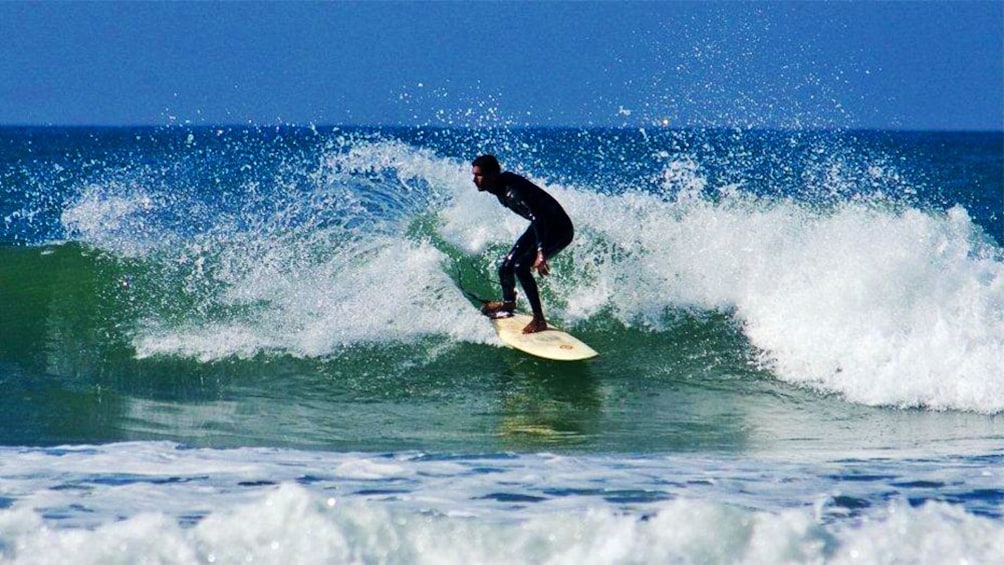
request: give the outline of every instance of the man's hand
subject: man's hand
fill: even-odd
[[[537,254],[536,259],[533,266],[541,276],[546,276],[550,274],[550,269],[548,264],[544,256],[542,251],[538,251]]]

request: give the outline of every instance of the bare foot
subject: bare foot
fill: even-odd
[[[533,318],[529,324],[523,328],[522,333],[527,334],[535,333],[547,330],[547,326],[546,321],[542,318]]]

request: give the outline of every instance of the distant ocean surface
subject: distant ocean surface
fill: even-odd
[[[18,563],[991,563],[1004,556],[1004,132],[791,131],[627,129],[232,128],[6,128],[0,135],[0,561]],[[549,319],[601,351],[597,360],[567,364],[539,360],[505,348],[462,291],[496,297],[495,264],[526,224],[473,186],[469,162],[484,151],[535,181],[562,202],[576,224],[576,241],[555,259],[542,291]]]

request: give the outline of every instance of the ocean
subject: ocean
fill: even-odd
[[[0,561],[18,563],[1000,563],[1004,548],[1004,133],[828,130],[240,127],[3,127],[0,139]],[[497,297],[496,263],[527,224],[473,186],[469,161],[485,151],[546,189],[562,203],[576,224],[575,242],[551,261],[553,274],[540,284],[548,319],[601,352],[588,362],[558,364],[504,348],[465,293]]]

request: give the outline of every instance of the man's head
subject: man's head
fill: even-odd
[[[495,156],[488,154],[477,156],[472,163],[472,172],[474,176],[473,180],[479,191],[489,190],[494,188],[495,182],[501,172],[501,167]]]

